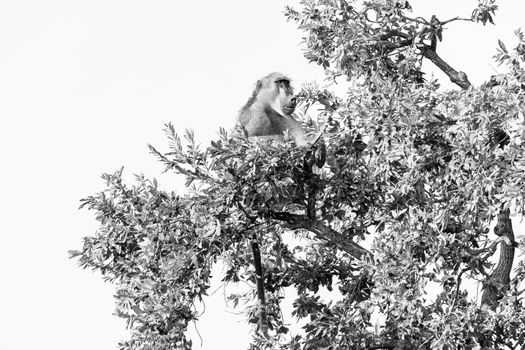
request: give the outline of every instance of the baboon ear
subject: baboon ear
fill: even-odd
[[[258,95],[260,91],[262,88],[262,84],[263,84],[262,80],[258,80],[252,94],[252,99],[255,99]]]

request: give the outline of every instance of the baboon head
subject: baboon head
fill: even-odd
[[[286,116],[291,115],[295,110],[297,101],[290,83],[290,79],[286,76],[280,73],[271,73],[258,81],[252,97],[256,102],[266,104],[279,113]]]
[[[306,144],[306,134],[300,122],[298,122],[293,114],[295,110],[297,102],[296,97],[290,84],[290,79],[286,76],[280,73],[271,73],[258,81],[252,95],[244,106],[240,111],[238,117],[238,125],[244,129],[249,136],[261,137],[266,136],[276,136],[271,139],[279,139],[286,132],[293,137],[298,146]]]

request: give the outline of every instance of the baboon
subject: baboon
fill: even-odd
[[[301,125],[293,116],[297,102],[290,84],[290,79],[286,76],[280,73],[271,73],[258,81],[252,95],[240,112],[238,116],[237,124],[243,127],[251,137],[261,137],[275,139],[280,139],[285,131],[294,139],[297,145],[304,145],[307,143],[305,131]]]
[[[290,84],[290,79],[281,73],[271,73],[258,81],[252,95],[239,113],[237,120],[237,127],[243,128],[250,137],[278,140],[282,138],[285,132],[292,136],[296,144],[300,146],[307,144],[306,133],[302,126],[293,116],[297,102]],[[260,309],[258,330],[264,337],[268,337],[268,325],[264,284],[264,275],[257,235],[254,230],[251,242],[251,246],[256,274],[257,293]]]

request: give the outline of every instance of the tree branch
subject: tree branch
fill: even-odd
[[[307,211],[306,209],[308,219],[311,221],[315,221],[316,219],[316,207],[315,209],[317,190],[314,188],[310,188],[308,192],[307,205]]]
[[[320,220],[309,220],[307,216],[283,212],[276,212],[270,211],[270,218],[286,222],[289,229],[304,229],[313,233],[318,237],[332,243],[356,259],[361,259],[365,255],[372,255],[369,251],[354,242],[348,237],[343,237],[340,233],[325,225]]]
[[[474,22],[474,20],[472,19],[466,18],[462,18],[457,16],[457,17],[452,18],[439,23],[443,26],[454,21],[463,21]]]
[[[392,29],[385,33],[378,36],[380,40],[386,40],[391,38],[392,37],[396,36],[401,37],[407,39],[409,38],[409,35],[398,30]]]
[[[505,291],[509,288],[510,278],[510,274],[512,267],[515,251],[515,241],[514,234],[510,217],[510,210],[504,209],[498,215],[498,221],[494,229],[495,234],[501,237],[502,241],[500,244],[500,257],[497,265],[488,279],[483,283],[483,292],[481,300],[481,305],[487,305],[493,309],[497,306],[498,301],[503,297]]]
[[[433,24],[429,22],[422,17],[419,17],[413,18],[405,16],[406,15],[399,14],[400,17],[408,21],[409,21],[425,25],[431,25]]]
[[[459,72],[454,69],[440,57],[432,47],[424,44],[420,44],[416,47],[420,50],[424,57],[428,59],[432,62],[442,71],[449,77],[451,81],[459,86],[464,90],[468,89],[471,85],[466,74],[463,72]]]
[[[487,305],[493,309],[497,306],[498,301],[503,297],[504,290],[508,288],[510,281],[510,272],[512,268],[516,245],[510,217],[510,211],[507,209],[501,211],[498,215],[498,221],[494,231],[503,241],[500,245],[500,256],[498,264],[492,273],[483,284],[483,292],[481,300],[481,305]],[[464,72],[458,72],[437,55],[434,45],[430,46],[423,44],[417,46],[425,58],[431,61],[447,75],[451,81],[465,90],[472,86]],[[454,18],[445,22],[446,23],[456,20],[462,20],[459,18]]]
[[[250,242],[254,261],[256,283],[258,302],[259,314],[259,318],[258,327],[263,336],[268,337],[268,325],[266,309],[266,305],[264,285],[263,272],[262,268],[261,255],[258,243],[256,234],[254,233],[252,238]]]
[[[395,349],[398,345],[396,342],[392,341],[387,341],[385,342],[376,342],[368,346],[367,349],[372,349],[376,350],[385,349]]]
[[[414,41],[413,38],[408,38],[410,39],[401,40],[397,42],[391,42],[386,40],[377,42],[377,44],[378,44],[385,47],[390,50],[393,50],[398,49],[412,45]]]

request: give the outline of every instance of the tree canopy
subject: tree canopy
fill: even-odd
[[[206,147],[197,144],[192,132],[183,133],[182,140],[172,125],[165,126],[170,148],[162,152],[150,145],[151,152],[166,166],[166,171],[186,177],[187,194],[162,191],[155,180],[138,176],[135,184],[124,183],[121,170],[103,177],[108,186],[100,193],[83,199],[82,206],[94,211],[101,225],[95,234],[85,238],[82,250],[70,252],[85,267],[97,270],[116,285],[117,314],[127,320],[133,336],[120,344],[120,349],[191,349],[191,342],[184,335],[189,323],[199,318],[195,305],[208,294],[212,266],[220,262],[225,265],[224,283],[246,282],[253,287],[249,291],[228,296],[235,303],[245,305],[248,321],[254,325],[253,349],[467,349],[480,347],[510,349],[525,345],[525,311],[523,304],[524,262],[514,260],[515,249],[521,249],[524,243],[515,241],[510,215],[523,216],[525,208],[525,35],[516,30],[518,45],[511,49],[500,41],[495,60],[506,68],[505,73],[491,76],[480,86],[471,86],[467,74],[450,65],[436,52],[447,28],[459,20],[491,24],[497,8],[494,0],[480,0],[470,16],[446,19],[413,17],[408,1],[373,0],[360,3],[342,0],[303,0],[299,8],[286,8],[285,16],[305,32],[305,58],[322,66],[328,81],[349,80],[351,87],[343,97],[310,83],[301,92],[302,105],[320,107],[318,137],[307,146],[298,148],[290,139],[279,144],[253,141],[241,132],[221,130],[219,138]],[[292,335],[280,312],[284,289],[294,288],[293,314],[303,327]],[[445,90],[423,73],[422,62],[428,59],[446,74],[458,89]],[[320,287],[339,290],[334,301],[325,301],[319,294]],[[468,293],[467,283],[480,282],[483,288],[482,297]]]

